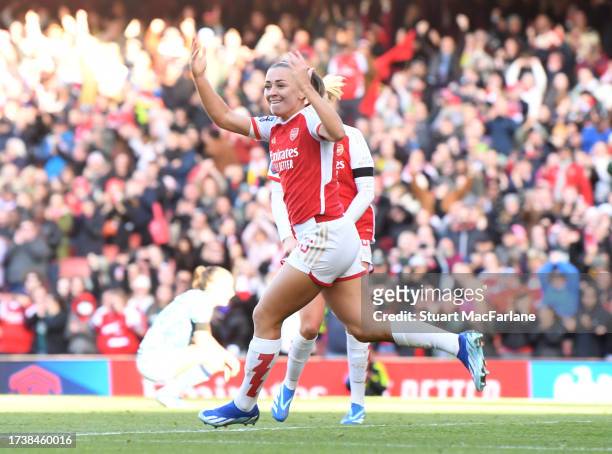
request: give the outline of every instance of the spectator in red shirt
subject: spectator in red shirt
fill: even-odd
[[[564,147],[559,155],[551,154],[547,157],[546,165],[540,169],[537,173],[536,179],[546,180],[550,185],[554,193],[557,200],[562,200],[564,190],[569,187],[575,188],[577,192],[581,195],[585,203],[591,206],[594,202],[593,194],[593,190],[586,171],[582,165],[575,161],[572,150]]]
[[[102,295],[102,306],[93,314],[92,323],[97,332],[97,347],[99,352],[103,354],[134,354],[138,349],[141,337],[143,336],[146,328],[146,321],[141,313],[134,309],[127,308],[127,299],[125,293],[118,289],[108,289]]]
[[[17,354],[29,353],[32,347],[33,335],[32,331],[28,329],[26,323],[25,312],[30,303],[29,297],[23,295],[4,293],[0,293],[0,353]]]
[[[336,34],[336,42],[338,46],[338,51],[330,61],[328,68],[328,73],[343,76],[345,82],[343,95],[338,106],[340,115],[346,124],[353,126],[359,115],[359,105],[365,93],[365,76],[368,70],[368,63],[365,55],[355,49],[355,36],[346,28],[339,28]]]

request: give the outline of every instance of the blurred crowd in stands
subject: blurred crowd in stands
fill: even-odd
[[[244,350],[252,336],[251,314],[258,297],[279,266],[282,253],[271,215],[266,177],[268,162],[266,145],[213,128],[195,94],[188,67],[191,43],[197,35],[208,49],[208,77],[232,108],[247,110],[254,116],[269,112],[262,93],[266,68],[290,49],[300,50],[321,75],[330,72],[346,76],[345,94],[338,107],[345,122],[359,127],[371,147],[376,167],[376,239],[373,268],[379,273],[540,273],[550,277],[555,272],[596,276],[600,291],[586,285],[572,288],[578,296],[568,304],[553,295],[540,298],[537,309],[542,327],[536,334],[492,336],[489,354],[505,356],[604,356],[612,354],[610,278],[612,199],[612,58],[612,9],[609,2],[535,2],[525,11],[525,2],[506,1],[503,8],[484,2],[466,2],[465,8],[477,11],[472,21],[459,4],[435,12],[424,2],[363,1],[359,2],[294,2],[284,11],[281,2],[255,2],[241,11],[242,21],[231,28],[224,19],[229,4],[185,7],[178,16],[145,20],[129,17],[121,1],[102,9],[49,9],[15,1],[0,12],[0,353],[134,353],[145,330],[173,297],[189,287],[191,271],[199,264],[225,266],[236,275],[237,294],[228,310],[216,314],[215,333],[222,342]],[[343,353],[343,330],[329,314],[319,352]]]

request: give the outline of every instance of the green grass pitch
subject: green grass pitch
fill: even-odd
[[[77,432],[77,452],[114,452],[145,453],[168,452],[182,454],[190,452],[207,453],[340,453],[385,452],[443,453],[612,452],[612,407],[608,405],[562,404],[521,400],[472,401],[464,400],[406,400],[382,398],[367,398],[367,421],[361,426],[343,427],[338,423],[348,404],[345,398],[323,398],[315,400],[295,400],[288,420],[282,424],[275,422],[269,414],[270,401],[260,402],[261,418],[255,426],[235,426],[217,429],[205,427],[197,418],[197,410],[218,405],[221,401],[190,401],[191,409],[176,411],[162,408],[154,401],[142,398],[121,398],[62,396],[17,396],[1,395],[0,400],[0,432]],[[38,449],[49,454],[53,449]]]

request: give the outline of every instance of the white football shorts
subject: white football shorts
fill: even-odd
[[[335,220],[318,223],[312,218],[305,222],[293,227],[295,232],[298,243],[287,259],[287,263],[306,274],[318,285],[328,287],[337,281],[346,280],[357,278],[366,273],[361,263],[362,259],[361,241],[354,223],[343,217]]]

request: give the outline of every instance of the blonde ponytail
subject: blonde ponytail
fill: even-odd
[[[208,276],[204,276],[207,274],[207,267],[200,265],[194,271],[192,279],[192,288],[196,289],[201,289],[205,288],[206,281],[208,280]]]
[[[345,77],[338,75],[329,74],[323,77],[323,82],[325,87],[325,91],[327,96],[330,101],[334,101],[338,100],[342,97],[343,93],[343,88],[345,84]]]
[[[227,270],[219,266],[211,266],[207,267],[200,265],[194,271],[192,281],[192,288],[196,289],[205,290],[212,282],[225,279],[226,282],[231,282],[233,287],[233,275]]]

